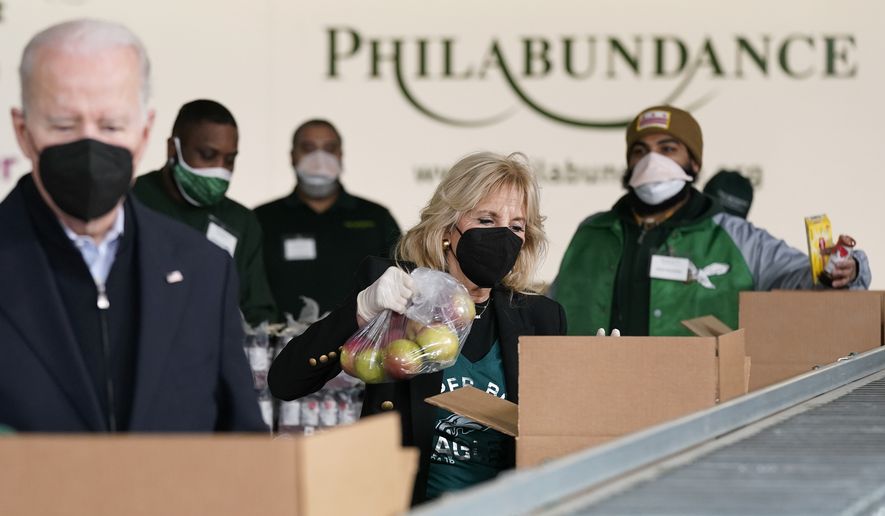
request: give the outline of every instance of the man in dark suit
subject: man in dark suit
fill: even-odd
[[[134,170],[146,146],[154,116],[146,106],[149,66],[144,47],[128,29],[113,23],[83,20],[57,24],[36,35],[25,48],[21,65],[22,109],[13,109],[12,116],[18,143],[34,167],[0,205],[0,354],[0,423],[19,431],[257,431],[267,428],[262,424],[242,344],[243,334],[237,304],[238,283],[230,257],[192,230],[143,207],[128,196]]]

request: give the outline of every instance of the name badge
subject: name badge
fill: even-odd
[[[292,238],[286,238],[283,243],[284,258],[288,261],[295,261],[314,260],[317,256],[315,239],[311,237],[296,237]]]
[[[649,277],[655,279],[671,280],[684,282],[688,280],[690,262],[688,258],[684,258],[658,255],[652,255],[651,261]]]
[[[206,233],[207,239],[216,245],[229,253],[233,258],[238,240],[236,236],[218,224],[210,220]]]

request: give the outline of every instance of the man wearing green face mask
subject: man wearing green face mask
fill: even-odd
[[[168,160],[162,169],[140,176],[132,190],[137,198],[149,207],[184,223],[205,234],[208,239],[229,253],[234,259],[240,282],[240,308],[248,324],[256,325],[263,321],[275,322],[278,318],[275,304],[267,281],[263,256],[261,228],[253,212],[225,195],[231,178],[238,149],[238,132],[236,122],[229,110],[219,103],[209,100],[196,100],[186,104],[180,109],[167,144]]]

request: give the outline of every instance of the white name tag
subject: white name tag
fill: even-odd
[[[284,240],[284,258],[288,261],[314,260],[317,256],[315,239],[310,237],[295,237],[293,238],[288,238]]]
[[[679,281],[684,282],[688,280],[690,262],[688,258],[684,258],[658,255],[652,255],[651,260],[649,278]]]
[[[207,230],[206,235],[207,239],[216,245],[225,250],[233,257],[236,247],[238,239],[228,231],[214,222],[210,221]]]

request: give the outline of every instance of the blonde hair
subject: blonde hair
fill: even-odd
[[[463,214],[473,209],[492,192],[504,188],[513,188],[523,195],[525,212],[525,240],[513,269],[503,278],[502,283],[512,290],[524,293],[532,293],[533,276],[547,252],[547,240],[543,227],[544,218],[540,213],[540,200],[539,187],[524,155],[517,153],[504,156],[488,152],[478,152],[462,158],[445,174],[429,202],[420,212],[420,222],[406,232],[397,245],[396,254],[397,259],[413,262],[419,266],[440,270],[448,270],[443,242],[446,233],[454,229]]]

